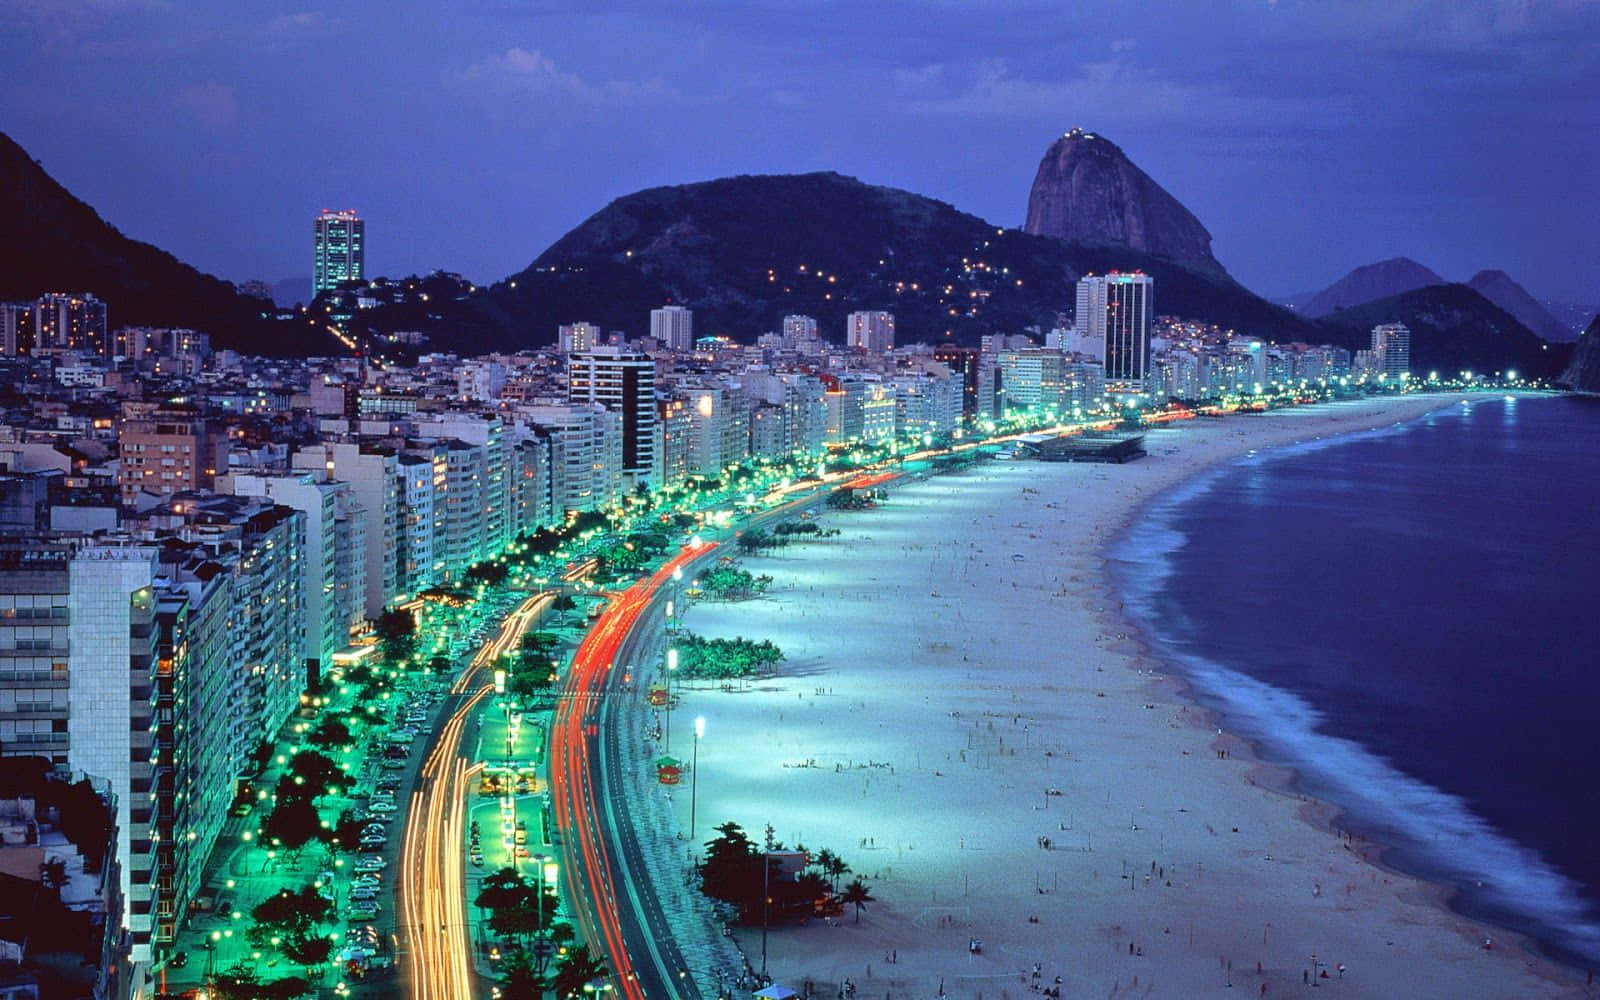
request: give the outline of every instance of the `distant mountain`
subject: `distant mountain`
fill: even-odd
[[[293,355],[336,350],[336,342],[301,325],[275,323],[263,317],[261,300],[240,295],[230,283],[199,271],[154,246],[126,237],[53,179],[10,137],[0,132],[0,244],[7,248],[0,272],[0,300],[26,300],[47,292],[91,292],[107,303],[108,319],[113,326],[136,325],[188,327],[210,332],[214,347],[230,347],[256,354]]]
[[[290,277],[272,283],[272,295],[274,303],[282,309],[299,305],[308,304],[312,301],[313,277]]]
[[[1595,316],[1600,313],[1600,302],[1585,304],[1544,299],[1539,302],[1546,310],[1559,321],[1567,332],[1567,340],[1575,339],[1583,333],[1586,327]]]
[[[1481,270],[1466,283],[1511,315],[1541,337],[1552,342],[1573,342],[1577,337],[1518,283],[1502,270]]]
[[[1167,258],[1192,269],[1217,277],[1227,273],[1211,252],[1211,235],[1192,213],[1128,158],[1118,146],[1101,136],[1075,128],[1050,145],[1039,166],[1029,194],[1024,232],[1087,244],[1117,244]]]
[[[1600,395],[1600,315],[1596,315],[1575,345],[1569,364],[1557,379],[1558,384],[1577,391]]]
[[[1411,371],[1423,375],[1435,370],[1443,374],[1455,374],[1462,370],[1493,371],[1515,370],[1528,376],[1553,377],[1562,370],[1570,352],[1566,346],[1547,344],[1514,317],[1465,284],[1437,284],[1346,308],[1319,321],[1331,341],[1353,350],[1369,348],[1371,328],[1382,323],[1402,322],[1411,330]]]
[[[1399,257],[1356,268],[1338,281],[1298,304],[1296,310],[1297,314],[1310,318],[1322,317],[1340,310],[1411,291],[1426,286],[1447,284],[1446,280],[1428,268],[1408,258]]]
[[[932,342],[948,335],[973,344],[981,334],[1051,328],[1058,313],[1073,310],[1076,279],[1089,272],[1142,270],[1154,276],[1156,309],[1286,340],[1312,335],[1314,327],[1214,273],[1202,273],[1168,259],[1124,246],[1067,242],[995,226],[940,201],[830,173],[742,177],[639,191],[614,201],[556,242],[527,268],[467,302],[471,315],[458,315],[444,341],[489,337],[498,346],[549,343],[558,323],[587,320],[634,335],[645,332],[649,309],[671,301],[694,308],[696,334],[726,334],[748,343],[761,332],[777,329],[789,312],[815,316],[827,339],[842,340],[845,314],[860,309],[889,309],[897,316],[897,340]]]
[[[1299,312],[1302,305],[1313,298],[1319,292],[1314,290],[1284,295],[1269,296],[1269,301],[1293,311]]]

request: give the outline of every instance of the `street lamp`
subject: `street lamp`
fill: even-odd
[[[695,720],[695,739],[692,756],[691,773],[691,822],[690,837],[692,843],[695,833],[698,772],[698,749],[705,730],[705,720],[703,716],[697,716]]]
[[[667,682],[666,717],[665,750],[670,754],[671,717],[672,703],[672,678],[678,667],[678,650],[674,647],[669,647],[666,654]]]

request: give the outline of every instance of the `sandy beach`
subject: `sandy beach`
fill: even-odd
[[[707,719],[698,757],[698,836],[731,819],[758,841],[767,823],[783,843],[838,852],[877,897],[860,915],[776,929],[768,938],[768,970],[778,982],[831,999],[848,978],[861,998],[1020,997],[1060,984],[1060,997],[1286,996],[1309,985],[1362,997],[1584,997],[1583,977],[1532,955],[1509,935],[1448,912],[1438,889],[1376,865],[1377,850],[1330,827],[1328,806],[1285,789],[1288,775],[1256,760],[1245,742],[1221,730],[1138,640],[1105,579],[1104,551],[1147,501],[1208,468],[1255,450],[1396,423],[1454,402],[1438,396],[1360,401],[1188,424],[1148,435],[1149,457],[1124,466],[991,462],[964,473],[895,483],[888,504],[872,511],[821,515],[840,535],[743,562],[775,579],[768,596],[743,603],[695,603],[684,624],[699,634],[772,639],[788,656],[779,675],[735,692],[687,684],[674,723],[684,748],[694,715]],[[747,957],[760,967],[760,928],[738,932]],[[672,805],[687,830],[689,797],[680,791]]]

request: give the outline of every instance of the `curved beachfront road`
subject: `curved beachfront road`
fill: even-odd
[[[716,542],[688,546],[651,576],[618,595],[578,648],[563,686],[551,732],[550,773],[555,822],[563,868],[574,886],[571,895],[575,919],[593,952],[604,959],[622,995],[633,1000],[681,995],[670,983],[683,967],[653,896],[641,901],[640,893],[649,893],[649,879],[642,877],[643,859],[630,827],[626,837],[618,837],[614,807],[620,804],[620,774],[602,786],[602,718],[606,693],[621,682],[614,667],[621,660],[622,647],[665,581],[716,550]],[[606,726],[607,756],[615,761],[618,736],[614,726]],[[620,840],[624,847],[619,853],[613,843]]]

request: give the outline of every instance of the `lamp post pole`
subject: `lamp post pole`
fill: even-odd
[[[705,720],[703,716],[698,716],[695,721],[695,739],[692,757],[691,800],[691,817],[690,838],[692,843],[695,835],[698,774],[698,749],[705,730]]]
[[[671,719],[672,705],[672,678],[678,666],[678,650],[674,647],[669,647],[666,654],[667,682],[666,723],[665,738],[665,750],[670,754]]]

